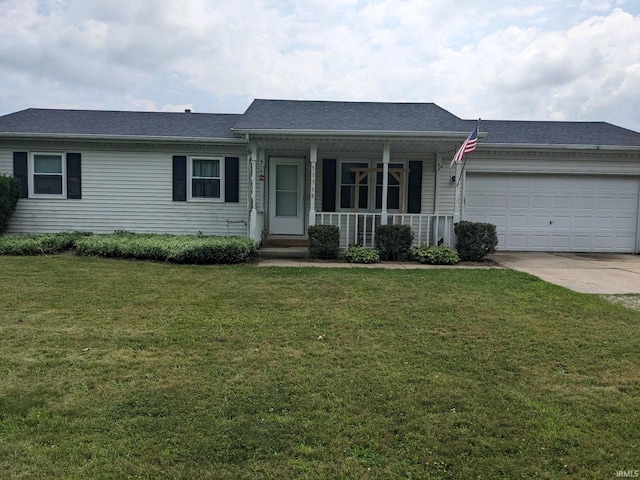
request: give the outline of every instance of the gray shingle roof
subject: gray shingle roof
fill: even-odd
[[[464,121],[433,103],[391,103],[357,102],[305,101],[279,100],[266,100],[256,99],[238,121],[234,128],[241,131],[277,130],[290,131],[328,131],[332,132],[349,131],[412,132],[463,132],[468,128]]]
[[[604,122],[573,122],[551,121],[508,121],[482,120],[480,127],[481,132],[488,132],[483,143],[494,144],[531,144],[554,145],[585,145],[618,146],[640,146],[640,133]],[[475,121],[469,121],[469,131],[475,127]]]
[[[244,114],[224,114],[74,110],[28,109],[0,117],[0,134],[79,135],[99,137],[166,138],[189,138],[229,140],[239,140],[234,131],[313,132],[456,132],[467,135],[475,127],[475,120],[463,120],[433,103],[333,102],[325,101],[255,100]],[[509,145],[588,145],[640,147],[640,133],[604,122],[510,121],[482,120],[480,130],[487,135],[481,138],[481,143]]]
[[[105,136],[160,137],[178,137],[224,139],[234,139],[231,128],[240,115],[227,114],[151,112],[72,110],[36,109],[32,108],[0,117],[0,132],[5,133]]]

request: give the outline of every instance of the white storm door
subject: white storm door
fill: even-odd
[[[304,162],[304,158],[271,158],[269,169],[269,233],[285,235],[304,235],[304,230]]]

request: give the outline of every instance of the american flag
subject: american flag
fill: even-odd
[[[465,155],[474,151],[476,147],[478,135],[479,121],[478,124],[472,132],[463,143],[456,153],[451,162],[450,167],[459,162],[463,159]]]

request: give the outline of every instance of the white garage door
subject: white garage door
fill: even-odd
[[[537,175],[508,175],[468,173],[463,216],[466,220],[493,223],[497,228],[500,250],[540,251],[606,252],[621,252],[632,253],[636,251],[639,182],[637,178],[592,176]]]

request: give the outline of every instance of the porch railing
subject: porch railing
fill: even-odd
[[[381,224],[382,217],[381,213],[329,212],[316,212],[316,225],[335,225],[339,227],[341,236],[341,248],[347,248],[351,245],[357,244],[372,249],[375,245],[375,228]],[[436,245],[440,243],[453,248],[455,241],[453,219],[453,215],[423,214],[387,214],[387,224],[394,224],[409,225],[414,233],[414,243],[419,245],[425,242]]]

